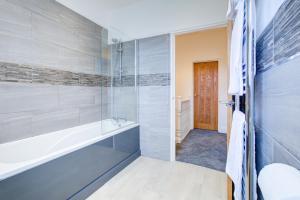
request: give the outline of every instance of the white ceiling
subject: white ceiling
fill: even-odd
[[[76,12],[84,16],[109,30],[109,36],[118,38],[125,40],[135,39],[168,33],[174,33],[195,30],[199,30],[205,28],[226,25],[226,20],[227,0],[56,0],[58,1]]]
[[[112,12],[113,10],[120,9],[120,8],[128,6],[137,2],[141,1],[143,0],[56,0],[59,2],[66,5],[67,7],[78,8],[82,9],[83,11],[85,10],[91,12],[93,12],[93,14],[101,15]]]

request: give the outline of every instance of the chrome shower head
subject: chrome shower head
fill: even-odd
[[[116,38],[112,38],[112,43],[116,44],[121,42],[120,41],[120,40]]]

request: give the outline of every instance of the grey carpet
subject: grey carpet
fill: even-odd
[[[215,131],[211,131],[196,129],[190,131],[188,135],[181,144],[177,144],[176,153],[176,160],[193,164],[213,169],[221,171],[225,171],[226,161],[227,155],[226,134],[219,133]]]

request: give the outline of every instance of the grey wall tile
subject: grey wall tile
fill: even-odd
[[[258,171],[260,171],[264,166],[272,163],[274,159],[274,142],[272,138],[267,134],[261,130],[257,128],[256,131],[256,156],[256,163]]]
[[[105,103],[107,104],[103,104],[102,102],[101,107],[101,119],[103,120],[108,119],[112,119],[113,115],[112,114],[111,104]]]
[[[14,4],[31,11],[32,12],[42,15],[47,18],[59,20],[58,15],[59,17],[59,13],[66,8],[62,6],[58,6],[58,2],[57,4],[54,0],[42,0],[38,1],[34,0],[25,0],[27,1],[21,0],[7,0],[7,2]]]
[[[38,40],[54,44],[58,46],[62,46],[68,48],[74,49],[78,49],[78,43],[76,42],[76,38],[74,33],[63,24],[58,21],[55,21],[49,18],[47,18],[39,14],[32,13],[32,36],[33,40]]]
[[[136,122],[137,120],[137,106],[138,102],[137,97],[137,88],[133,87],[113,87],[110,91],[112,95],[110,101],[111,101],[112,111],[112,116],[116,118],[118,117],[127,119],[128,120]]]
[[[3,1],[0,7],[0,25],[1,23],[0,29],[0,33],[2,34],[9,35],[13,35],[19,37],[26,38],[30,38],[31,34],[31,22],[30,24],[31,18],[31,12],[21,7],[11,4],[6,1]]]
[[[49,68],[54,68],[63,70],[67,70],[69,69],[71,71],[69,66],[67,65],[68,66],[62,65],[65,63],[61,63],[60,55],[63,49],[54,44],[48,43],[44,41],[34,40],[30,40],[31,45],[30,56],[30,60],[27,59],[29,58],[23,58],[23,60],[17,61],[18,63],[23,64],[27,64],[31,65],[31,64],[35,65],[42,66]],[[19,48],[18,44],[15,48]],[[19,53],[16,55],[15,56],[19,56]],[[22,45],[22,44],[23,43],[19,44]]]
[[[124,118],[128,120],[136,122],[137,120],[137,88],[135,87],[137,80],[135,75],[137,71],[135,60],[136,58],[136,41],[128,41],[121,44],[122,48],[122,52],[119,51],[120,44],[115,44],[109,45],[109,51],[111,58],[111,63],[112,85],[113,86],[109,91],[109,101],[110,100],[107,107],[111,109],[110,113],[111,117],[116,118]],[[122,59],[122,67],[120,70],[120,59]]]
[[[7,1],[1,1],[1,6],[0,11],[1,9],[0,17],[1,15],[1,21],[3,21],[10,22],[15,24],[27,26],[30,24],[31,13],[32,12],[16,4],[13,4]]]
[[[101,102],[103,104],[110,103],[111,101],[112,87],[102,87],[100,88],[101,90],[101,96],[96,96],[96,103],[100,103]],[[98,93],[99,91],[97,87],[96,86],[95,90],[96,89]]]
[[[97,63],[96,70],[97,72],[103,75],[111,75],[111,54],[110,47],[108,47],[108,45],[102,43],[101,60],[96,60],[96,65]]]
[[[148,157],[170,161],[170,138],[167,136],[162,135],[158,135],[157,132],[158,131],[166,132],[166,130],[162,130],[153,128],[146,127],[143,129],[140,129],[147,133],[144,137],[140,139],[140,144],[143,149],[142,152],[143,152],[142,155]],[[152,141],[150,140],[154,141],[150,147],[149,145],[149,141]],[[144,129],[146,128],[148,128],[149,129]]]
[[[277,143],[275,143],[274,147],[274,158],[273,162],[278,163],[284,163],[293,166],[299,170],[300,170],[300,160],[296,157],[289,151],[283,146],[281,144]]]
[[[38,84],[9,83],[1,82],[0,87],[0,143],[2,143],[34,136],[76,126],[101,120],[103,115],[104,119],[111,118],[109,104],[108,93],[103,93],[100,87],[65,86],[59,85],[58,86]],[[102,106],[102,101],[104,102]]]
[[[143,87],[145,86],[139,88],[139,116],[140,130],[141,134],[140,136],[141,146],[141,150],[143,155],[151,157],[160,159],[169,160],[170,158],[170,120],[170,87],[155,86]]]
[[[149,87],[140,86],[139,89],[139,97],[140,99],[139,104],[142,105],[157,105],[166,106],[170,104],[169,100],[170,96],[170,86],[163,86],[165,87],[159,86],[147,86]]]
[[[139,75],[138,79],[139,91],[139,108],[140,138],[142,155],[165,160],[170,160],[170,139],[171,135],[170,114],[170,89],[169,82],[170,64],[170,39],[168,34],[154,37],[142,39],[138,41],[138,45]]]
[[[258,72],[255,82],[255,117],[256,133],[257,165],[258,171],[263,167],[268,164],[276,162],[285,163],[300,169],[300,154],[299,145],[300,137],[299,133],[300,127],[298,117],[300,113],[300,61],[299,55],[300,51],[298,39],[299,39],[300,28],[298,19],[300,15],[299,9],[300,7],[300,1],[296,0],[286,0],[281,6],[272,21],[257,42],[257,51]]]
[[[84,124],[93,122],[100,121],[101,119],[101,105],[99,104],[100,105],[84,106],[80,107],[80,111],[79,109],[80,115],[80,124]]]
[[[30,38],[31,36],[31,27],[29,26],[23,26],[18,24],[14,24],[10,22],[5,22],[7,21],[0,20],[0,33],[4,35],[12,35],[17,37],[21,37]]]
[[[136,51],[135,46],[135,42],[133,39],[133,41],[123,42],[122,45],[123,52],[122,50],[122,55],[120,55],[120,52],[118,52],[119,44],[114,44],[110,45],[111,53],[111,58],[113,71],[113,75],[117,77],[119,76],[119,72],[120,72],[119,68],[120,62],[120,56],[123,56],[122,57],[122,75],[135,75],[135,59]]]
[[[257,70],[260,71],[266,70],[274,66],[274,31],[273,20],[265,29],[263,33],[261,35],[259,39],[258,37],[256,49],[257,63]]]
[[[49,67],[57,68],[69,71],[94,74],[99,73],[98,64],[101,57],[101,51],[102,45],[107,39],[107,34],[103,34],[104,29],[96,24],[77,14],[53,0],[31,0],[27,1],[17,0],[9,0],[2,3],[0,13],[0,47],[6,51],[0,51],[0,61],[13,62],[23,64],[43,65]]]
[[[71,87],[67,86],[58,86],[59,101],[59,105],[62,107],[70,107],[87,106],[91,105],[100,104],[101,102],[101,88],[99,87],[85,87],[75,86]]]
[[[139,74],[147,74],[166,73],[170,73],[170,36],[168,35],[160,35],[162,36],[158,36],[149,38],[141,39],[138,41],[139,45]]]
[[[137,88],[135,87],[115,87],[112,92],[113,92],[116,97],[122,97],[120,98],[116,98],[116,101],[119,102],[121,103],[119,104],[136,104],[137,99],[136,92],[137,92]]]
[[[0,113],[12,113],[30,111],[34,111],[42,109],[53,109],[57,108],[59,104],[58,101],[58,89],[56,86],[36,85],[24,84],[20,84],[0,83]]]
[[[125,119],[129,121],[136,122],[137,120],[137,104],[115,104],[114,107],[113,112],[114,110],[112,117],[118,116],[117,117]]]
[[[95,68],[96,70],[95,61],[95,57],[91,55],[86,55],[81,52],[80,51],[66,48],[63,48],[60,52],[59,57],[59,61],[60,63],[56,65],[60,68],[64,67],[63,68],[68,71],[79,72],[90,74],[96,74]]]
[[[128,75],[135,75],[136,71],[135,66],[135,61],[136,51],[135,47],[137,42],[135,41],[130,41],[128,42],[124,42],[123,45],[123,50],[124,48],[123,55],[123,74]]]
[[[299,55],[300,49],[300,24],[299,20],[300,14],[300,2],[297,0],[286,0],[282,5],[271,21],[260,36],[257,41],[257,67],[258,71],[263,71],[280,64],[286,62],[294,57]]]
[[[5,49],[5,51],[0,51],[0,60],[5,62],[9,62],[25,64],[29,63],[30,61],[34,59],[32,55],[33,48],[32,47],[32,42],[30,39],[24,38],[20,38],[0,33],[0,47],[1,49]]]
[[[258,87],[256,94],[256,99],[257,105],[256,112],[258,116],[256,120],[256,126],[266,131],[277,141],[278,141],[294,155],[300,159],[299,143],[300,139],[300,135],[296,133],[300,130],[300,125],[296,116],[300,115],[300,65],[300,57],[273,68],[257,76],[256,84]]]
[[[257,130],[256,131],[256,139],[257,153],[256,151],[257,157],[256,155],[257,167],[258,171],[259,171],[266,165],[273,163],[282,163],[290,165],[295,167],[300,170],[300,160],[288,150],[286,149],[285,144],[282,144],[274,139],[271,135],[267,134],[265,131]]]
[[[78,126],[79,122],[79,110],[77,109],[63,109],[59,108],[61,109],[56,109],[52,111],[41,112],[35,113],[34,114],[32,118],[32,136],[41,135],[39,134],[47,133],[64,129],[76,126]]]
[[[111,117],[111,112],[108,106],[110,102],[109,89],[103,89],[110,84],[109,78],[100,76],[100,74],[110,75],[109,59],[105,54],[105,49],[108,45],[108,31],[53,0],[0,0],[0,49],[0,95],[0,143],[26,138],[83,124],[101,120],[102,115],[106,117]]]
[[[3,143],[15,140],[17,139],[21,139],[32,136],[32,115],[29,113],[19,113],[15,114],[0,114],[0,143]]]
[[[81,33],[76,33],[76,38],[78,45],[78,51],[82,52],[85,56],[89,55],[95,57],[100,57],[101,47],[101,39],[97,38],[89,38],[89,36],[88,35],[84,35]]]
[[[276,64],[281,64],[279,63],[286,62],[290,58],[291,58],[295,55],[300,52],[300,19],[299,21],[300,15],[300,0],[286,0],[276,14],[274,18],[274,43],[275,47],[274,48],[275,60]]]

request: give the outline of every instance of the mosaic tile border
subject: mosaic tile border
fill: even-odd
[[[114,77],[113,87],[131,87],[135,86],[135,82],[137,82],[138,86],[166,86],[170,85],[170,74],[166,73],[158,73],[156,74],[144,74],[138,75],[137,80],[135,80],[135,76],[133,75],[128,75],[122,76],[122,80],[121,82],[119,77]]]
[[[136,82],[135,77],[135,75],[124,75],[123,77],[122,75],[122,80],[120,80],[120,77],[116,76],[113,77],[113,86],[116,87],[134,87]]]
[[[139,86],[169,86],[170,84],[170,74],[168,73],[159,73],[157,74],[145,74],[139,75],[138,82]]]
[[[135,80],[135,76],[133,75],[128,75],[122,76],[122,82],[119,77],[115,76],[114,79],[113,86],[118,87],[131,87],[135,86],[136,81],[138,85],[141,86],[169,86],[170,84],[170,74],[168,73],[159,73],[155,74],[146,74],[138,75],[137,80]]]
[[[0,62],[0,82],[6,82],[29,83],[34,83],[56,85],[76,86],[99,87],[111,87],[111,77],[109,76],[91,74],[79,73],[54,69],[32,66],[10,63]],[[132,87],[136,85],[136,82],[140,86],[170,86],[170,73],[158,73],[156,74],[149,74],[139,75],[136,80],[134,75],[128,75],[122,76],[122,81],[120,81],[120,78],[116,76],[113,79],[113,87]]]
[[[101,75],[95,75],[91,74],[77,73],[66,71],[54,69],[46,68],[42,68],[34,66],[23,65],[10,63],[6,63],[0,62],[0,82],[11,82],[30,83],[34,83],[56,85],[79,86],[97,87],[102,86],[106,86],[110,85],[110,77],[105,76]]]
[[[257,41],[257,50],[256,54],[257,62],[257,71],[260,72],[266,71],[270,69],[275,66],[279,65],[286,62],[295,57],[300,55],[300,0],[286,0],[281,6],[278,10],[274,17],[261,35]]]

